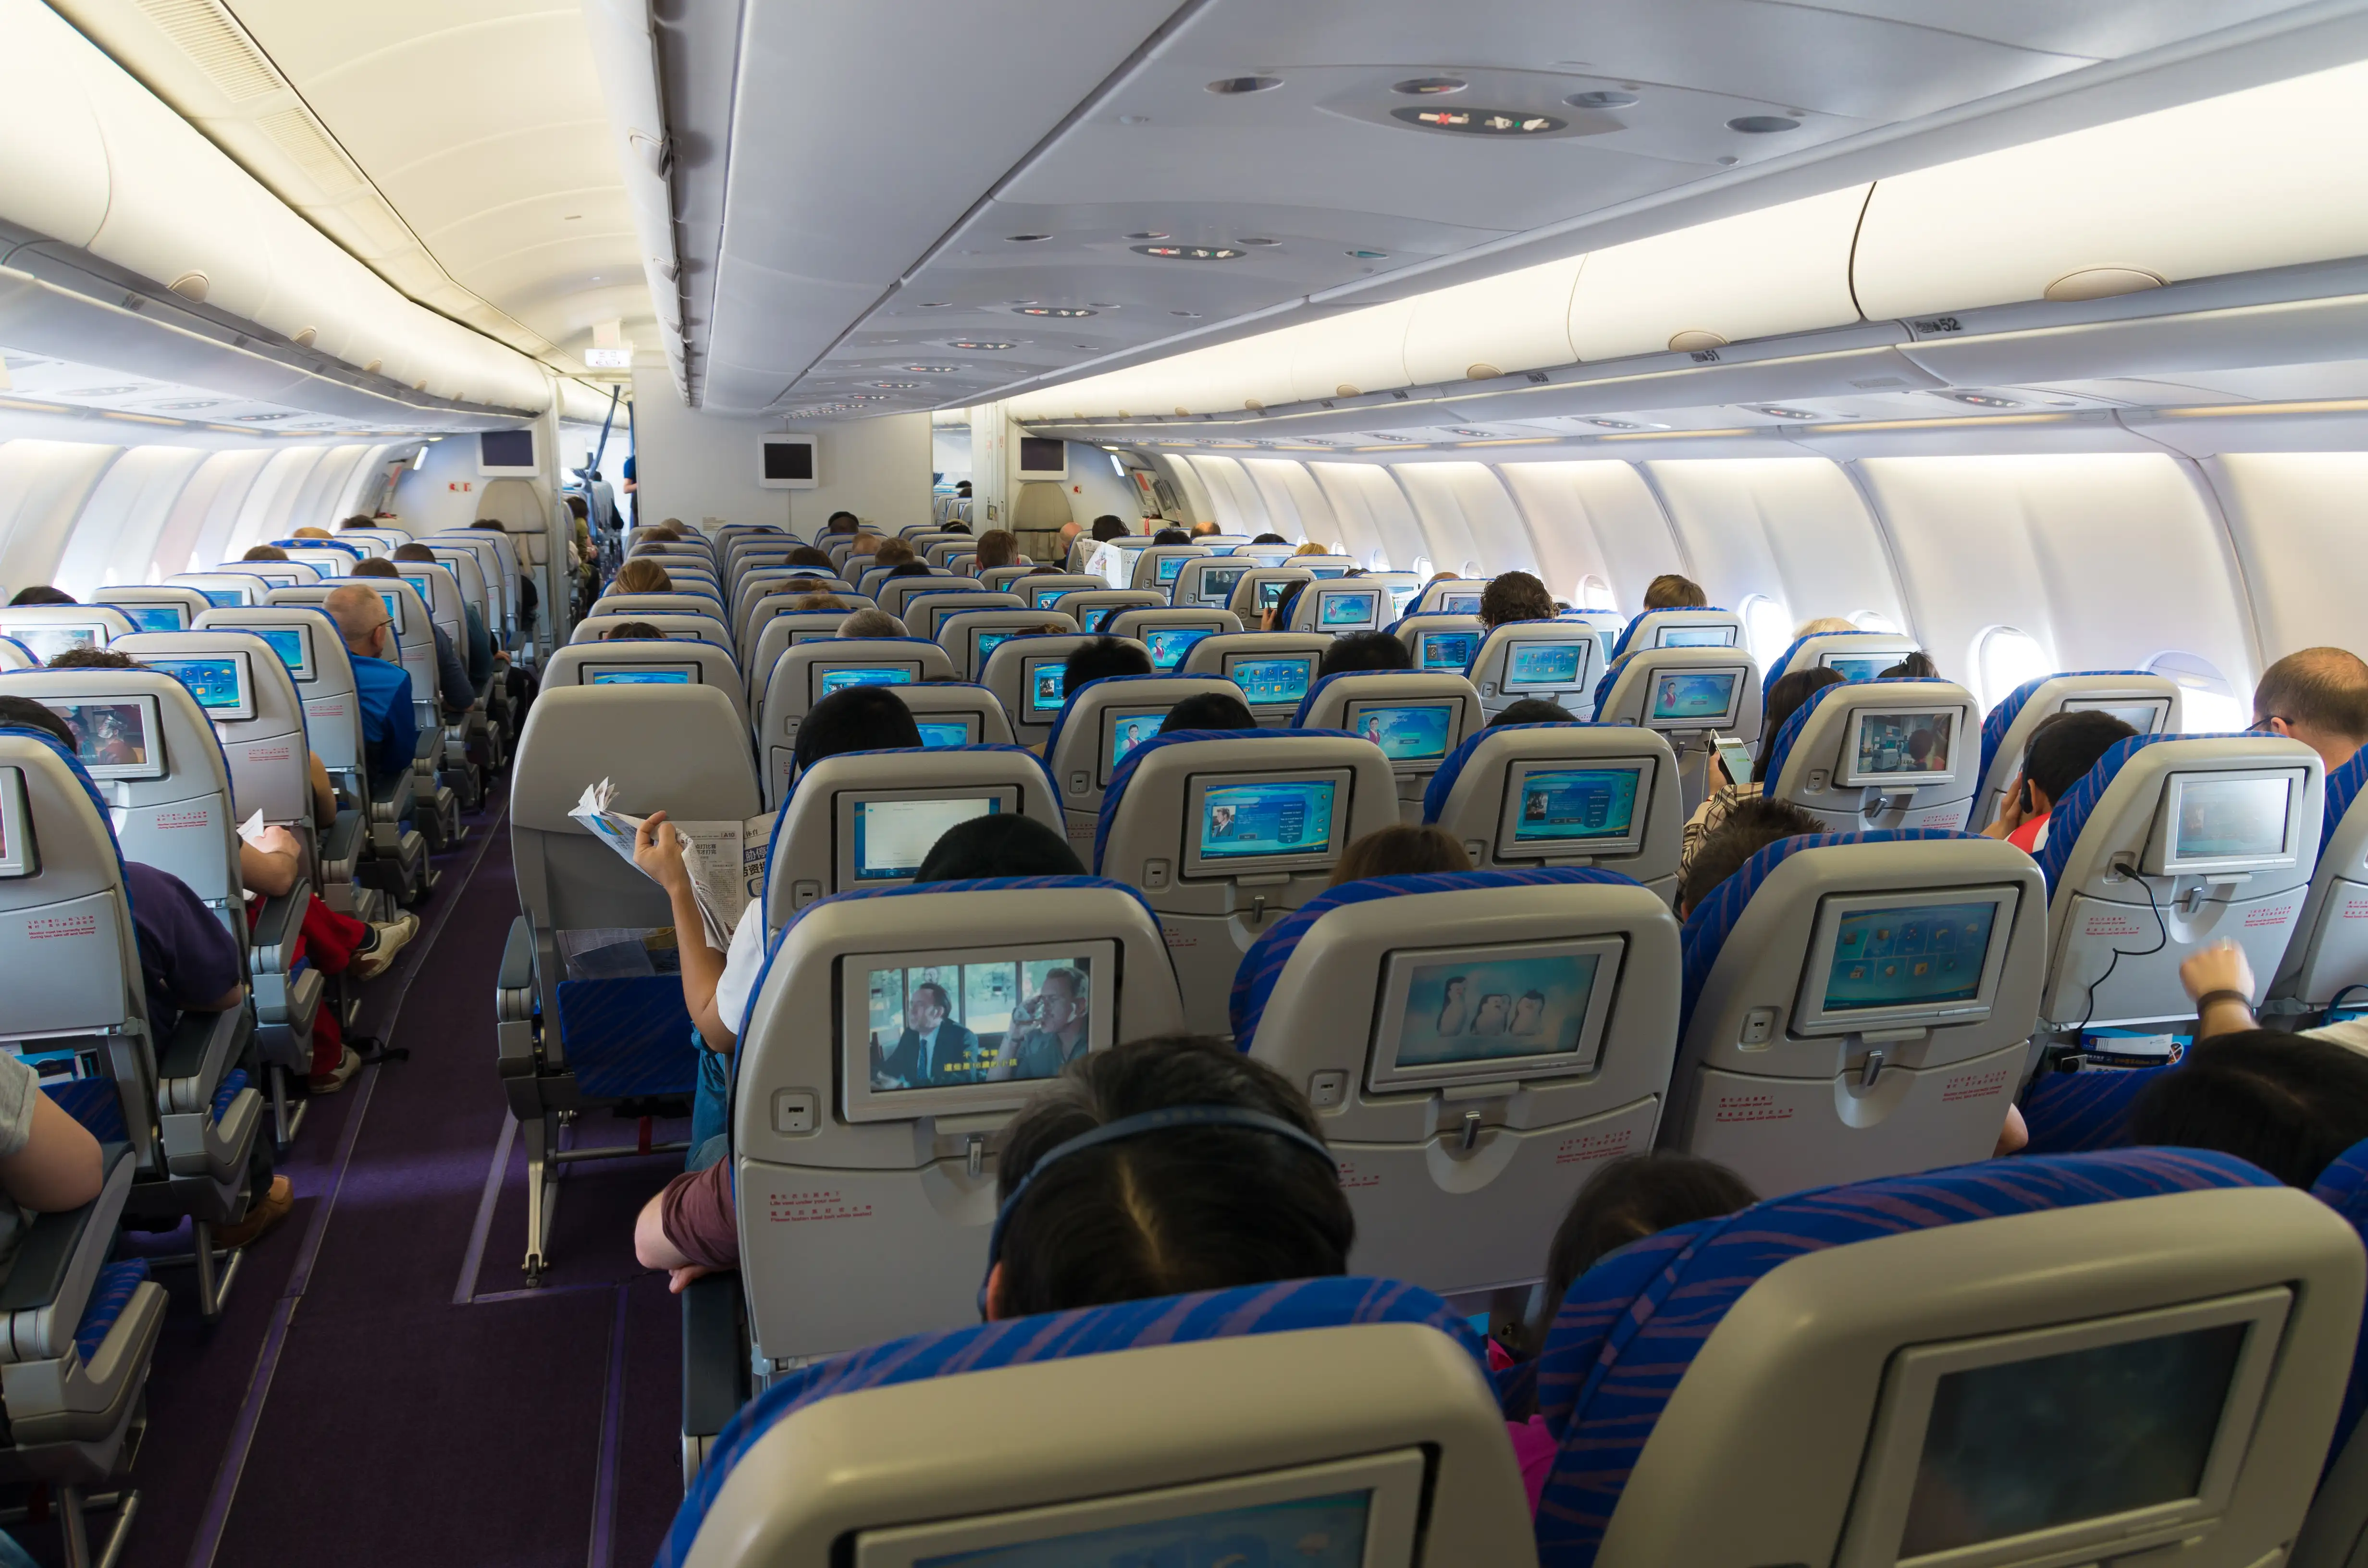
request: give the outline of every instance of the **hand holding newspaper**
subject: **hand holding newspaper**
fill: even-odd
[[[765,860],[775,814],[768,813],[744,822],[667,822],[689,873],[707,944],[719,951],[728,949],[731,936],[747,905],[760,900]],[[636,836],[643,820],[613,809],[615,789],[606,777],[586,789],[569,814],[631,864],[634,862]]]

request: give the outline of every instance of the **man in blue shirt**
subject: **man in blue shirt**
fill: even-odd
[[[395,635],[383,602],[373,591],[354,585],[333,589],[323,607],[336,623],[351,658],[364,742],[374,779],[392,779],[412,768],[418,740],[411,680],[396,660]]]

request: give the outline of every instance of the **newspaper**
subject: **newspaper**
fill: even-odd
[[[667,821],[689,873],[707,945],[718,950],[728,949],[732,935],[747,906],[761,901],[766,859],[776,813],[766,813],[740,822]],[[587,788],[569,814],[631,864],[642,819],[615,810],[613,783],[607,777]]]

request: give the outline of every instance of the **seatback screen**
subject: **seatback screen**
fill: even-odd
[[[1826,1013],[1971,1001],[1977,997],[1999,905],[1992,901],[1851,911],[1841,917],[1822,1005]]]
[[[43,702],[63,721],[75,738],[76,756],[94,779],[154,780],[166,777],[166,760],[161,742],[155,699],[146,696]]]
[[[909,665],[881,665],[830,667],[818,665],[814,668],[815,700],[849,687],[861,685],[894,685],[912,684],[917,679],[917,666]]]
[[[1436,608],[1436,613],[1449,614],[1475,615],[1479,612],[1482,595],[1475,591],[1468,593],[1452,593],[1440,596]]]
[[[184,607],[173,604],[111,603],[109,607],[117,609],[131,619],[137,630],[144,632],[186,631]]]
[[[313,678],[309,637],[304,628],[274,626],[242,629],[262,638],[271,648],[295,681],[309,682]]]
[[[1445,756],[1453,738],[1455,703],[1450,702],[1394,704],[1360,703],[1349,705],[1347,728],[1376,744],[1394,762],[1438,761]]]
[[[1222,607],[1227,605],[1242,578],[1250,568],[1247,567],[1203,568],[1199,583],[1200,597],[1203,603]]]
[[[1109,944],[1097,942],[984,960],[887,965],[865,960],[857,994],[864,1000],[864,1067],[870,1090],[880,1094],[1056,1076],[1070,1061],[1107,1045],[1111,1008],[1095,996],[1097,984],[1110,985]]]
[[[1361,627],[1371,624],[1375,617],[1375,607],[1379,597],[1376,591],[1331,593],[1323,596],[1318,613],[1318,623],[1321,628]]]
[[[1261,610],[1271,609],[1280,602],[1283,595],[1292,585],[1290,579],[1273,579],[1259,583],[1258,586],[1258,604]]]
[[[2199,1496],[2251,1323],[2241,1322],[1946,1373],[1937,1380],[1898,1556],[1912,1559]]]
[[[1519,806],[1508,836],[1517,845],[1583,845],[1599,841],[1625,839],[1631,836],[1641,775],[1634,767],[1615,768],[1531,768],[1520,778]]]
[[[1196,558],[1189,556],[1164,557],[1156,563],[1156,581],[1162,585],[1172,585],[1188,561]]]
[[[1508,650],[1502,685],[1508,689],[1549,687],[1569,687],[1578,684],[1586,646],[1578,642],[1516,642]]]
[[[1419,650],[1418,667],[1427,670],[1449,670],[1460,673],[1468,668],[1477,651],[1482,633],[1471,631],[1421,633],[1417,639]]]
[[[662,666],[642,665],[598,666],[581,665],[582,683],[593,685],[679,685],[699,684],[696,670],[690,666]]]
[[[923,747],[933,749],[973,744],[973,730],[976,722],[971,719],[923,720],[916,718]]]
[[[1110,712],[1107,721],[1110,742],[1107,778],[1130,751],[1158,734],[1167,716],[1167,710],[1162,708],[1149,710]]]
[[[1000,812],[1003,804],[999,797],[982,796],[926,800],[857,801],[853,807],[854,874],[858,882],[909,880],[944,833],[961,823]]]
[[[2181,779],[2174,851],[2181,860],[2276,857],[2284,851],[2292,783],[2287,778],[2221,779],[2191,777]]]
[[[201,587],[197,590],[206,598],[211,607],[217,608],[236,608],[245,603],[245,596],[243,590],[232,588]]]
[[[1032,608],[1039,609],[1052,609],[1063,595],[1076,590],[1067,587],[1039,588],[1032,592]]]
[[[1599,952],[1543,952],[1515,957],[1481,955],[1412,965],[1401,983],[1406,989],[1402,1021],[1390,1064],[1396,1069],[1570,1053],[1578,1051],[1602,959]]]
[[[1247,702],[1255,707],[1296,704],[1305,698],[1315,662],[1312,655],[1266,658],[1240,658],[1231,661],[1227,675],[1243,692]]]
[[[1032,722],[1048,722],[1060,712],[1065,701],[1065,663],[1061,658],[1029,662],[1023,675],[1028,712]]]
[[[1656,722],[1697,721],[1707,726],[1725,722],[1734,706],[1739,673],[1731,671],[1694,673],[1664,673],[1655,680],[1647,718]]]
[[[1275,780],[1242,785],[1212,787],[1205,792],[1198,835],[1198,852],[1206,860],[1241,861],[1273,857],[1302,857],[1325,848],[1331,839],[1338,786],[1329,780]]]
[[[25,646],[28,652],[45,663],[70,650],[103,646],[106,629],[94,626],[24,625],[8,627],[5,633]]]
[[[1214,633],[1214,628],[1156,628],[1144,631],[1141,635],[1149,651],[1155,671],[1163,673],[1174,671],[1187,655],[1193,645]]]
[[[974,668],[983,669],[987,659],[996,648],[1019,633],[1016,631],[983,631],[975,633]]]
[[[1111,606],[1084,608],[1079,617],[1081,631],[1087,633],[1097,633],[1101,631],[1105,623],[1119,607]]]
[[[1824,666],[1842,676],[1845,681],[1858,682],[1877,679],[1884,670],[1898,663],[1901,656],[1889,654],[1866,656],[1827,654],[1822,662]]]
[[[233,654],[212,656],[152,657],[144,661],[150,668],[177,678],[212,719],[253,718],[253,699],[241,661]]]
[[[1862,710],[1852,716],[1852,728],[1839,782],[1849,786],[1940,781],[1952,776],[1957,713],[1954,710],[1936,712],[1888,712]]]
[[[1734,626],[1702,626],[1693,627],[1671,626],[1659,629],[1656,645],[1663,648],[1688,647],[1727,647],[1734,646],[1736,630]]]

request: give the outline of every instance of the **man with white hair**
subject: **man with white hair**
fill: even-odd
[[[401,667],[392,619],[381,598],[373,590],[350,584],[331,590],[323,608],[336,623],[351,658],[363,734],[374,778],[390,779],[412,768],[418,740],[410,676]]]

